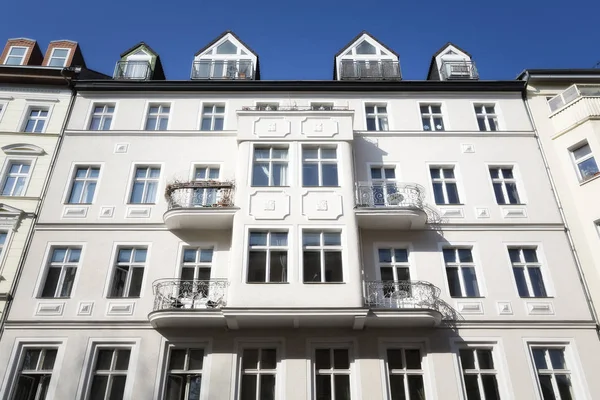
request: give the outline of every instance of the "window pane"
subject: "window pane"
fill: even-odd
[[[263,349],[261,352],[261,369],[275,369],[277,365],[277,356],[276,349]]]
[[[500,396],[499,394],[497,380],[495,375],[482,375],[482,380],[485,397],[485,400],[500,400]]]
[[[257,349],[244,349],[242,357],[242,369],[246,370],[249,369],[257,369],[258,365],[259,355],[259,350]]]
[[[545,357],[545,353],[544,349],[536,348],[532,350],[535,365],[538,370],[543,369],[548,369]]]
[[[406,400],[405,390],[404,385],[404,375],[389,375],[390,383],[391,400]]]
[[[440,183],[433,183],[433,187],[434,197],[436,204],[446,204],[444,197],[443,189],[443,185]]]
[[[456,204],[460,203],[459,198],[458,191],[456,183],[448,183],[447,182],[446,187],[448,198],[448,204]]]
[[[250,237],[249,244],[252,246],[266,246],[267,242],[267,233],[265,232],[252,232],[250,233]]]
[[[98,351],[98,353],[96,365],[96,370],[109,370],[111,366],[112,359],[114,350],[110,349],[102,349]]]
[[[462,268],[464,284],[466,296],[471,297],[477,297],[480,295],[479,293],[476,274],[475,269],[471,267]]]
[[[485,118],[477,118],[478,126],[480,131],[486,131]]]
[[[57,354],[57,350],[55,349],[50,349],[46,350],[44,359],[42,363],[42,370],[51,370],[53,369]]]
[[[477,378],[477,375],[464,375],[464,379],[467,396],[467,400],[481,400]]]
[[[134,250],[134,260],[132,260],[136,263],[144,263],[146,260],[147,251],[148,250],[139,248]]]
[[[318,175],[318,164],[303,163],[303,186],[319,186]]]
[[[393,281],[394,279],[393,273],[393,269],[388,267],[386,268],[380,268],[381,280],[384,281]]]
[[[535,249],[523,249],[523,253],[524,259],[526,262],[530,262],[534,263],[538,262],[536,251]]]
[[[262,400],[275,400],[275,375],[261,375],[259,399]]]
[[[461,248],[463,249],[458,249],[458,253],[459,261],[462,263],[471,263],[473,262],[472,253],[470,249],[469,249]]]
[[[303,276],[304,282],[321,282],[320,252],[316,251],[303,251]]]
[[[493,187],[496,200],[498,204],[506,204],[506,202],[502,188],[502,184],[500,183],[493,183]]]
[[[547,375],[538,375],[540,384],[542,390],[542,394],[543,400],[556,400],[553,387],[552,388],[551,376]]]
[[[334,368],[337,369],[348,369],[350,368],[349,361],[349,353],[347,349],[334,349],[333,351],[334,363]]]
[[[200,256],[199,261],[202,262],[212,262],[213,253],[213,249],[204,249],[200,250]]]
[[[391,263],[392,259],[392,254],[391,249],[378,249],[378,256],[379,262],[387,263]]]
[[[315,367],[317,370],[322,369],[331,369],[330,350],[328,349],[316,349],[315,352]]]
[[[323,237],[324,245],[327,246],[340,246],[341,244],[341,234],[336,232],[325,232],[323,233]]]
[[[61,290],[59,294],[60,297],[69,297],[73,286],[76,274],[76,267],[68,267],[64,269],[64,275],[63,282]]]
[[[388,368],[391,370],[398,369],[402,369],[404,368],[402,358],[402,350],[400,349],[389,349],[387,352],[387,356]]]
[[[512,204],[517,204],[520,202],[516,184],[514,183],[510,182],[506,183],[506,188],[508,196],[509,203]]]
[[[561,400],[571,400],[574,398],[572,390],[572,386],[568,375],[556,375],[556,379],[559,393],[560,393]]]
[[[395,249],[394,251],[395,261],[398,262],[408,262],[408,251],[405,249]]]
[[[257,375],[242,375],[241,390],[241,400],[256,400],[257,380]]]
[[[515,278],[519,295],[521,297],[529,297],[529,292],[526,281],[525,276],[525,272],[523,267],[513,267],[513,271]]]
[[[444,261],[447,263],[451,263],[456,262],[456,253],[455,249],[451,248],[445,248],[444,250],[443,248],[443,253]]]
[[[185,384],[181,376],[173,375],[169,375],[167,379],[167,383],[166,394],[165,400],[180,400],[182,397]]]
[[[565,359],[564,357],[564,353],[562,349],[549,349],[548,351],[551,362],[553,369],[566,369]]]
[[[84,186],[83,182],[79,181],[75,182],[73,182],[71,193],[68,202],[71,203],[77,203],[80,201],[83,190],[83,186]]]
[[[108,376],[100,376],[96,375],[93,379],[92,386],[90,392],[90,400],[105,400],[105,395],[107,387],[108,381]]]
[[[201,386],[201,376],[199,375],[192,375],[190,378],[190,383],[188,396],[187,400],[199,400],[200,398]]]
[[[528,270],[531,284],[533,291],[534,297],[545,297],[547,296],[542,276],[541,269],[536,267],[529,267]]]
[[[470,369],[475,369],[475,364],[474,351],[470,349],[464,349],[459,352],[461,364],[463,370]]]
[[[407,369],[421,369],[421,358],[420,351],[417,349],[406,349],[405,352],[406,361]]]
[[[273,246],[287,246],[287,232],[271,232],[270,237],[270,244]]]
[[[377,167],[378,168],[371,168],[371,178],[374,179],[382,179],[382,172],[381,168]]]
[[[349,375],[334,375],[335,397],[336,400],[351,400],[350,389],[350,379]]]
[[[127,297],[139,297],[141,293],[142,282],[143,280],[144,268],[132,268],[132,274],[129,293]]]
[[[316,375],[316,400],[332,400],[331,380],[330,375]]]
[[[286,186],[287,184],[287,164],[285,164],[273,163],[273,180],[272,185],[275,186]]]
[[[27,350],[26,350],[22,366],[22,370],[37,370],[37,365],[41,354],[41,350],[37,349],[29,349]]]
[[[201,123],[201,130],[206,131],[212,130],[211,129],[211,118],[207,117],[203,117]]]
[[[60,276],[61,268],[49,268],[43,290],[42,291],[41,297],[46,298],[51,298],[55,296],[56,290]]]
[[[215,131],[219,131],[223,130],[224,126],[224,119],[219,117],[220,118],[215,118],[214,125],[214,129]]]
[[[270,271],[269,282],[287,282],[287,251],[272,251],[270,261]]]
[[[337,164],[322,164],[322,176],[323,186],[338,186],[338,169]]]
[[[366,123],[367,121],[367,131],[375,131],[376,129],[375,118],[373,117],[369,117],[371,118],[367,118]]]
[[[343,282],[343,276],[342,265],[341,252],[325,252],[325,282]]]
[[[248,274],[248,282],[266,282],[266,251],[249,251]]]
[[[479,364],[479,369],[494,369],[493,357],[492,356],[492,351],[488,349],[479,349],[476,351]]]
[[[408,378],[409,396],[410,400],[416,399],[417,400],[425,400],[425,393],[424,388],[423,377],[419,375],[409,375]]]
[[[115,366],[114,370],[122,370],[126,371],[128,369],[130,356],[130,350],[126,349],[119,349],[121,350],[117,350],[117,357]]]
[[[303,235],[303,245],[306,246],[319,246],[320,244],[320,233],[318,232],[304,232]]]
[[[462,294],[458,274],[458,268],[452,267],[447,267],[446,270],[450,294],[453,297],[460,297]]]
[[[253,165],[252,186],[269,186],[269,168],[268,164],[264,163],[256,163]]]
[[[588,155],[591,153],[591,149],[589,145],[587,144],[584,145],[574,150],[573,151],[573,152],[575,159],[579,159]]]
[[[440,178],[440,169],[438,168],[430,168],[430,172],[431,178],[436,179]]]
[[[183,370],[185,367],[185,362],[186,350],[184,349],[172,349],[171,351],[169,365],[169,369]]]
[[[126,279],[127,277],[128,269],[126,266],[125,268],[121,267],[117,267],[115,270],[115,274],[114,276],[110,294],[111,297],[123,297]]]
[[[587,179],[592,177],[598,172],[598,168],[594,158],[592,157],[578,164],[579,169],[583,179]]]

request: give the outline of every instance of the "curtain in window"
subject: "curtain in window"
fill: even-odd
[[[288,165],[286,164],[273,164],[273,186],[287,186],[288,184],[287,180],[288,170]]]

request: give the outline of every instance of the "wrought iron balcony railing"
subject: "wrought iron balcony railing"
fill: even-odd
[[[168,202],[168,209],[183,208],[200,208],[223,207],[233,207],[233,195],[234,187],[233,183],[210,180],[206,181],[197,181],[169,184],[166,189],[165,196]]]
[[[474,62],[470,61],[443,61],[440,70],[440,75],[443,80],[477,80],[479,76]]]
[[[375,182],[359,182],[356,186],[356,208],[376,208],[380,207],[393,208],[409,208],[424,209],[424,188],[419,185],[410,183],[388,182],[377,183]]]
[[[440,305],[439,301],[440,289],[429,282],[419,281],[369,281],[364,283],[366,284],[366,293],[365,302],[368,307],[373,308],[396,309],[427,309],[438,310]]]
[[[340,67],[340,78],[345,80],[346,79],[401,79],[399,64],[397,61],[387,60],[372,60],[366,61],[346,60],[342,60]]]
[[[285,112],[292,111],[346,111],[350,110],[348,106],[331,106],[327,105],[311,106],[274,106],[268,105],[264,106],[243,106],[241,111],[281,111]]]
[[[194,79],[221,79],[244,80],[250,80],[254,79],[254,73],[253,62],[250,60],[200,60],[193,63],[191,78]]]
[[[149,61],[119,61],[116,65],[114,76],[115,79],[124,79],[141,80],[145,80],[150,79],[152,75],[152,71],[151,66]]]
[[[162,279],[154,282],[153,286],[154,296],[154,311],[163,310],[186,309],[218,309],[226,306],[226,300],[228,281],[216,279],[214,280],[190,280],[168,279]]]

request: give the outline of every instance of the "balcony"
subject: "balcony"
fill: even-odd
[[[293,105],[289,106],[271,105],[259,105],[257,106],[242,106],[242,109],[239,111],[263,111],[267,112],[271,111],[274,112],[278,111],[283,112],[296,112],[294,111],[305,112],[307,111],[324,112],[349,111],[349,106],[318,105],[316,106],[297,106]]]
[[[397,230],[420,229],[424,227],[428,217],[424,203],[424,189],[419,185],[415,184],[392,182],[381,183],[365,182],[359,182],[356,186],[356,203],[355,212],[358,224],[361,228],[372,229],[393,229]]]
[[[557,134],[573,128],[589,119],[600,119],[600,85],[572,85],[564,91],[548,101],[551,112],[550,118],[555,128]]]
[[[193,325],[212,326],[224,326],[223,316],[220,310],[226,303],[228,282],[224,280],[192,280],[162,279],[154,282],[153,289],[155,298],[153,311],[149,315],[149,319],[153,327],[160,328],[187,326]]]
[[[197,181],[169,184],[166,189],[165,196],[168,202],[168,210],[163,217],[167,228],[171,230],[202,229],[227,229],[232,227],[234,214],[238,210],[233,204],[234,186],[232,182],[208,181]]]
[[[401,79],[400,69],[398,61],[384,60],[356,61],[357,60],[342,60],[340,64],[340,79],[345,80],[366,79],[364,80],[383,79],[390,79],[397,80]]]
[[[192,69],[191,79],[218,80],[254,80],[254,72],[252,60],[201,60],[199,61],[194,61]]]
[[[470,61],[443,61],[440,70],[440,75],[442,80],[475,80],[479,79],[479,75],[474,62]]]
[[[151,79],[152,73],[151,65],[149,61],[121,61],[117,62],[114,74],[114,79],[146,80]]]
[[[453,320],[457,318],[454,314],[446,312],[446,303],[439,298],[441,290],[429,282],[419,281],[367,281],[365,285],[365,305],[370,308],[373,315],[367,322],[368,326],[382,327],[387,326],[438,326],[443,319]]]

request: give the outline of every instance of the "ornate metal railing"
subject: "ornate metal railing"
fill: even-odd
[[[146,80],[151,78],[152,72],[150,62],[146,61],[118,61],[115,68],[114,79],[121,79]]]
[[[153,287],[154,297],[154,311],[161,310],[184,309],[216,309],[221,308],[226,305],[226,300],[228,281],[216,279],[214,280],[190,280],[168,279],[162,279],[154,282]]]
[[[210,181],[196,181],[170,184],[166,187],[165,196],[168,202],[168,210],[176,208],[198,208],[221,207],[233,207],[234,184],[230,182],[225,182],[209,180]]]
[[[356,185],[356,208],[375,208],[382,207],[411,208],[424,209],[424,188],[418,184],[391,182],[378,183],[370,182],[358,182]]]
[[[346,60],[342,60],[340,66],[340,79],[400,79],[401,77],[399,65],[398,61],[386,60],[370,60],[366,61]]]
[[[348,111],[350,107],[346,106],[331,106],[327,105],[311,106],[296,106],[292,105],[288,106],[278,106],[263,105],[259,106],[243,106],[241,111],[301,111]]]
[[[466,61],[443,61],[440,70],[440,74],[443,80],[460,80],[464,79],[471,80],[477,80],[479,76],[474,62],[464,60]]]
[[[193,64],[191,76],[192,79],[217,79],[250,80],[254,79],[253,61],[249,60],[202,60],[198,61],[194,61]]]

